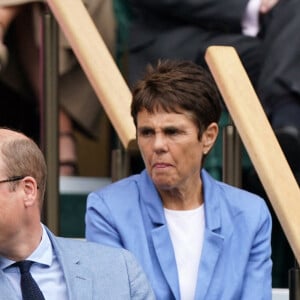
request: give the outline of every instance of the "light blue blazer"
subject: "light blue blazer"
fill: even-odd
[[[203,249],[198,272],[198,280],[195,297],[196,300],[250,300],[271,299],[271,271],[272,267],[271,254],[271,216],[265,203],[262,199],[255,195],[214,180],[206,171],[202,169],[201,175],[204,191],[205,228]],[[144,170],[140,175],[134,175],[108,186],[101,190],[91,193],[88,197],[86,217],[86,236],[88,240],[128,249],[136,256],[149,278],[158,300],[180,299],[180,295],[175,257],[165,217],[161,200],[149,176]]]
[[[56,237],[47,230],[49,236],[63,270],[67,285],[69,300],[98,300],[137,299],[141,300],[145,299],[154,300],[155,298],[144,273],[130,252],[121,252],[117,249],[77,240]],[[0,269],[0,299],[13,300],[17,299],[13,289],[5,274]]]

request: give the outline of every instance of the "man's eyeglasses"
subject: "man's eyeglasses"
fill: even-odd
[[[2,183],[10,182],[13,182],[21,180],[25,178],[27,176],[16,176],[3,180],[0,181],[0,185]]]

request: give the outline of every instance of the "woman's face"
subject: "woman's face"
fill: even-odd
[[[158,190],[164,190],[181,189],[181,187],[187,187],[196,180],[200,180],[200,171],[202,158],[211,148],[215,140],[218,130],[217,124],[212,123],[204,133],[201,140],[198,139],[198,129],[187,112],[183,111],[180,113],[166,112],[161,109],[153,113],[143,110],[137,114],[137,138],[139,147],[148,173]]]

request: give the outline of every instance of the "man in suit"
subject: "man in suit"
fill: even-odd
[[[276,133],[297,179],[300,183],[300,163],[298,157],[300,149],[300,79],[300,39],[296,39],[300,26],[300,2],[296,0],[183,0],[176,1],[162,0],[157,1],[149,0],[129,0],[133,15],[130,28],[128,81],[130,85],[134,84],[144,71],[146,65],[155,63],[159,58],[180,59],[190,60],[204,66],[204,53],[209,45],[226,45],[235,47],[256,90],[263,106]]]
[[[26,260],[33,261],[30,271],[32,276],[42,292],[45,299],[79,299],[154,299],[152,291],[143,272],[131,254],[126,251],[77,240],[56,237],[41,222],[40,215],[46,184],[46,165],[42,153],[36,144],[26,136],[16,131],[0,128],[0,209],[1,213],[0,224],[0,281],[1,299],[12,300],[22,299],[20,283],[20,270],[15,263]]]

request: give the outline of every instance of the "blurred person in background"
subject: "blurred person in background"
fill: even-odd
[[[41,37],[41,17],[44,12],[44,1],[22,0],[0,0],[0,81],[5,91],[10,90],[4,96],[18,95],[18,104],[25,100],[35,113],[33,117],[39,117],[42,93],[42,78],[40,61],[42,44]],[[60,175],[76,175],[78,172],[77,147],[74,135],[75,128],[91,139],[97,139],[100,134],[100,120],[104,113],[100,103],[63,33],[59,29],[59,76],[58,80],[59,110],[59,143]],[[115,51],[116,25],[112,0],[84,0],[83,2],[110,52],[114,57]],[[23,127],[25,122],[30,122],[30,118],[24,118]],[[7,110],[15,110],[15,107],[8,106]],[[38,133],[34,132],[32,136],[37,137]],[[39,131],[38,127],[30,130]],[[11,125],[2,122],[2,125]]]
[[[300,161],[298,157],[300,150],[300,41],[297,37],[300,26],[300,0],[178,0],[161,0],[157,1],[141,0],[130,0],[128,5],[132,15],[129,30],[128,57],[128,81],[131,87],[141,75],[147,63],[154,63],[159,59],[183,59],[190,60],[200,65],[206,66],[204,55],[207,48],[211,45],[233,46],[237,51],[260,99],[266,113],[296,178],[300,183]]]

